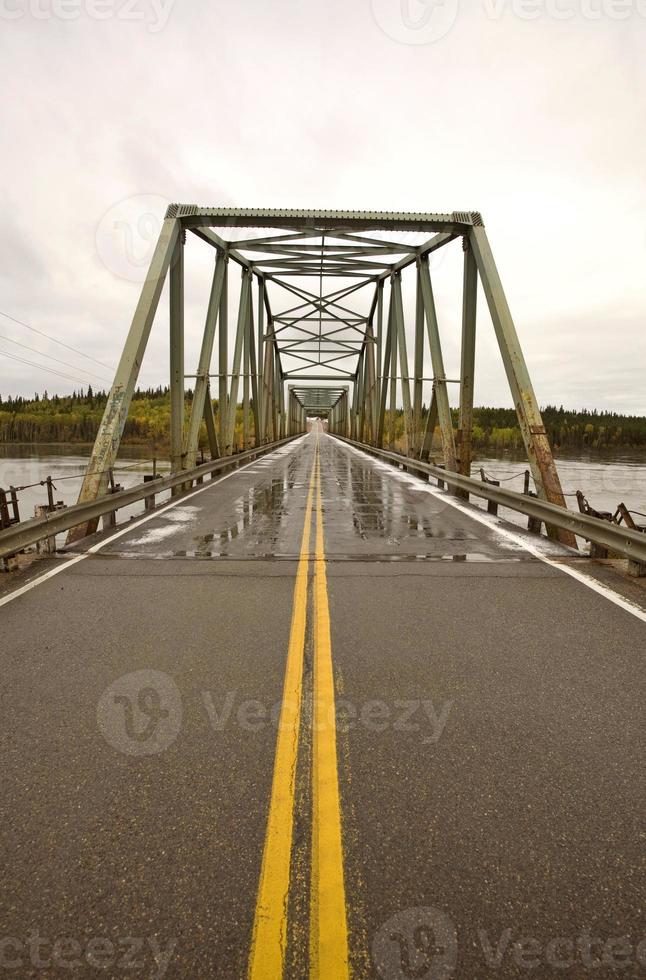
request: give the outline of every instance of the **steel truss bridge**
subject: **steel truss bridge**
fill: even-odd
[[[604,520],[599,512],[569,511],[482,218],[475,211],[434,214],[226,209],[173,205],[167,213],[124,347],[77,504],[22,522],[0,506],[0,560],[27,563],[22,550],[47,541],[49,554],[0,578],[3,780],[0,809],[6,857],[0,918],[0,965],[20,976],[109,976],[337,980],[485,977],[638,975],[645,964],[638,822],[643,806],[643,698],[637,680],[646,639],[646,533]],[[471,477],[476,315],[480,292],[488,307],[527,453],[526,492]],[[129,408],[166,281],[170,306],[170,471],[120,489],[112,479]],[[463,249],[460,378],[447,378],[434,292],[433,253],[446,248]],[[197,365],[185,363],[185,242],[196,235],[212,249],[212,279]],[[147,510],[115,528],[115,513],[143,502]],[[589,541],[611,560],[600,563],[577,544]],[[416,298],[408,324],[405,277]]]
[[[329,431],[378,447],[393,447],[396,407],[403,403],[405,454],[425,461],[429,458],[434,430],[439,426],[446,470],[470,475],[478,278],[482,282],[538,495],[557,505],[566,506],[547,434],[480,213],[425,214],[204,208],[177,204],[169,207],[119,364],[79,501],[93,500],[106,490],[109,469],[113,466],[164,283],[170,279],[170,320],[171,460],[173,472],[195,467],[201,423],[205,421],[213,459],[234,450],[238,401],[243,403],[242,449],[259,446],[305,430],[308,414],[329,419]],[[459,382],[459,430],[454,432],[429,260],[434,253],[457,240],[463,244],[464,262],[461,372]],[[213,247],[215,262],[189,420],[185,428],[184,297],[184,251],[188,232]],[[413,358],[410,362],[402,296],[402,276],[408,273],[417,279]],[[229,294],[232,265],[241,271],[233,351],[229,350]],[[432,401],[423,426],[422,416],[425,354],[428,349],[432,366]],[[217,426],[211,399],[216,390],[219,406]],[[91,524],[73,532],[77,538],[97,527]],[[218,373],[211,371],[216,340],[218,355]],[[568,531],[556,531],[569,544],[575,543]]]

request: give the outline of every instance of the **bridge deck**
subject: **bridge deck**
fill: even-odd
[[[528,936],[539,942],[530,956],[551,976],[553,958],[574,961],[573,976],[587,975],[586,958],[602,959],[604,941],[623,936],[639,943],[638,816],[642,785],[641,704],[636,678],[646,638],[646,623],[525,550],[442,495],[326,436],[312,434],[151,516],[2,608],[4,689],[2,827],[8,856],[2,933],[25,945],[32,930],[49,942],[35,951],[13,944],[26,976],[39,975],[34,956],[50,963],[48,976],[70,975],[64,961],[80,957],[88,976],[102,957],[110,975],[191,977],[244,977],[249,957],[276,751],[276,708],[283,689],[296,573],[315,455],[319,451],[334,677],[339,718],[336,731],[350,963],[355,976],[523,976],[515,941]],[[297,770],[286,976],[307,976],[312,741],[305,708]],[[311,697],[313,664],[310,614],[304,652],[304,699]],[[124,971],[128,937],[140,938],[134,969]],[[454,972],[428,973],[430,962],[455,964]],[[488,963],[500,941],[500,969]],[[50,945],[71,936],[80,948]],[[615,975],[606,962],[593,975]]]

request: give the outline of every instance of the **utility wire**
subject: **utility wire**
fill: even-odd
[[[93,361],[97,364],[111,371],[114,369],[109,365],[91,356],[86,354],[80,350],[59,340],[59,339],[48,334],[33,327],[21,320],[1,310],[0,315],[32,331],[89,360]]]
[[[31,347],[22,343],[0,334],[0,340],[6,341],[32,352],[47,359],[49,359],[73,370],[77,370],[76,366],[54,356],[40,350]],[[108,380],[91,372],[87,372],[88,375],[105,384],[111,384]]]
[[[79,379],[59,371],[54,368],[48,367],[23,358],[6,351],[0,350],[0,355],[7,357],[31,367],[33,367],[46,372],[54,374],[81,385],[87,384],[87,381],[79,381]]]

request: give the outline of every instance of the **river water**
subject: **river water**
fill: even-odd
[[[18,498],[21,521],[33,517],[35,505],[47,503],[47,487],[38,484],[49,476],[53,477],[55,502],[61,501],[68,505],[76,503],[91,450],[91,446],[61,445],[20,445],[12,443],[0,443],[0,487],[7,491],[11,485],[19,489]],[[114,472],[115,483],[127,487],[142,483],[144,476],[153,473],[154,464],[152,458],[145,458],[145,447],[124,446],[120,452],[120,457]],[[118,510],[117,519],[121,523],[143,511],[143,502]],[[164,474],[169,472],[168,460],[159,460],[156,464],[157,472]],[[169,497],[168,493],[157,496],[158,503]]]
[[[34,485],[52,475],[55,486],[54,500],[70,504],[76,502],[90,450],[90,446],[50,445],[20,445],[0,443],[0,488],[25,487],[19,494],[20,516],[23,520],[34,516],[34,505],[47,503],[47,487]],[[561,453],[556,460],[565,494],[573,494],[580,488],[595,509],[614,512],[622,501],[631,510],[646,513],[646,452],[626,451],[607,452]],[[484,467],[487,475],[500,480],[505,488],[522,491],[526,462],[520,454],[505,453],[499,456],[484,455],[473,464],[473,476],[479,478],[480,466]],[[153,473],[153,461],[143,447],[124,446],[115,471],[115,481],[126,487],[142,482],[144,475]],[[119,523],[143,509],[140,503],[119,512]],[[501,509],[501,516],[520,523],[527,523],[522,516]],[[167,473],[170,467],[165,459],[157,462],[157,472]],[[567,502],[569,507],[577,509],[576,499],[569,495]],[[646,519],[638,518],[636,523],[646,523]],[[158,502],[165,498],[160,494]]]

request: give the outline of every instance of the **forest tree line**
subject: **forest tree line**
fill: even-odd
[[[95,438],[107,399],[106,391],[94,391],[91,387],[66,396],[37,394],[32,398],[0,396],[0,441],[27,443],[91,443]],[[623,415],[617,413],[585,409],[578,411],[548,405],[541,411],[553,447],[571,449],[617,447],[637,447],[646,445],[646,417]],[[167,387],[135,390],[124,434],[125,443],[153,445],[158,449],[167,449],[170,417],[170,395]],[[522,440],[514,409],[479,407],[474,409],[473,444],[477,449],[513,449],[522,447]],[[403,436],[404,418],[401,409],[395,417],[395,434],[398,441]],[[192,391],[188,391],[186,398],[187,419],[190,411]],[[454,411],[454,426],[458,427],[458,414]],[[214,408],[217,417],[219,403],[215,399]],[[387,418],[386,433],[390,430]]]

